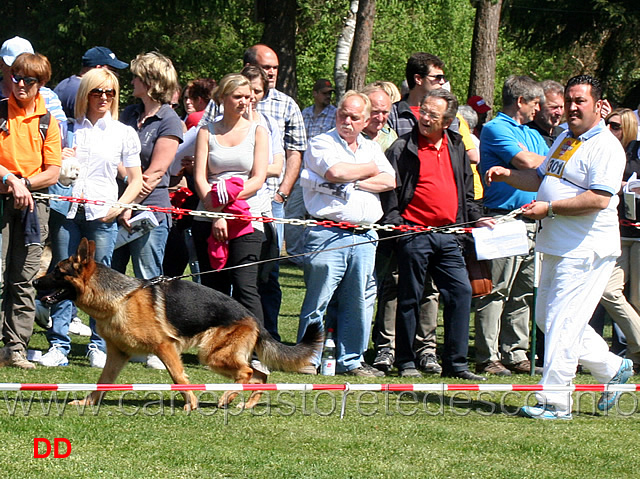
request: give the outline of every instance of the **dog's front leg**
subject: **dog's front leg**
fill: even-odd
[[[107,357],[105,366],[98,380],[98,384],[113,384],[121,371],[130,359],[130,355],[123,352],[114,346],[107,340]],[[97,403],[101,400],[105,393],[105,391],[94,391],[81,400],[76,400],[69,403],[72,405],[92,405]]]
[[[169,341],[165,341],[156,347],[156,348],[153,352],[163,361],[172,379],[175,384],[189,384],[188,378],[184,371],[184,367],[178,350],[173,342]],[[198,408],[198,400],[193,391],[182,391],[185,401],[184,411],[190,411]]]

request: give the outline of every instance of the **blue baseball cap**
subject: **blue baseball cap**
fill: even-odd
[[[123,69],[128,67],[128,64],[117,59],[116,55],[107,47],[93,47],[85,52],[82,58],[82,65],[88,67],[95,67],[99,65],[106,65],[118,69]]]

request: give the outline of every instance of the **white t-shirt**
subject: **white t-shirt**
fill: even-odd
[[[565,257],[581,258],[593,253],[601,257],[620,254],[619,224],[617,211],[618,199],[617,193],[620,188],[626,161],[626,156],[621,144],[605,126],[603,120],[599,124],[576,139],[571,136],[570,131],[565,131],[556,139],[543,163],[538,167],[537,172],[543,179],[538,192],[537,201],[552,201],[574,197],[588,190],[600,190],[611,194],[611,198],[607,207],[596,213],[578,216],[566,216],[558,215],[554,218],[543,218],[536,240],[536,247],[539,252]]]
[[[377,164],[379,171],[395,176],[395,172],[379,146],[375,141],[365,139],[361,134],[357,137],[358,148],[354,153],[339,135],[335,128],[328,132],[314,137],[310,141],[304,156],[304,169],[301,174],[301,183],[305,206],[311,216],[336,221],[346,221],[358,224],[366,224],[373,223],[380,219],[383,213],[378,194],[360,190],[354,190],[353,183],[345,184],[336,184],[325,181],[319,184],[315,181],[318,177],[323,180],[327,171],[336,164],[342,162],[358,164],[364,164],[373,161]],[[305,177],[310,178],[314,185],[318,184],[318,188],[313,187],[309,182],[306,187],[302,180]]]
[[[73,139],[76,150],[76,157],[80,164],[79,176],[73,186],[73,196],[79,198],[85,198],[93,200],[101,200],[118,201],[118,187],[116,181],[118,164],[122,162],[125,167],[132,167],[141,166],[140,154],[141,148],[140,142],[137,132],[131,127],[113,119],[108,111],[104,117],[97,121],[94,126],[87,118],[81,118],[75,121],[73,135]],[[87,203],[85,207],[85,218],[89,221],[104,217],[110,209],[110,204],[98,205]],[[66,218],[72,219],[76,216],[77,204],[73,203]]]

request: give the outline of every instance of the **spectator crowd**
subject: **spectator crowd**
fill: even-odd
[[[277,89],[279,56],[265,44],[252,45],[245,51],[242,70],[219,79],[194,78],[181,89],[173,62],[160,52],[146,52],[125,64],[108,47],[94,46],[83,55],[79,72],[50,89],[51,65],[27,40],[17,37],[5,41],[0,52],[0,163],[2,214],[2,365],[34,369],[26,351],[37,315],[45,328],[50,347],[38,362],[47,367],[66,366],[77,317],[73,301],[63,301],[42,313],[32,282],[38,272],[45,242],[51,245],[52,265],[74,253],[83,236],[96,242],[96,260],[123,273],[131,263],[135,277],[179,276],[189,264],[195,280],[232,296],[255,316],[276,340],[282,295],[278,261],[257,263],[286,254],[303,269],[306,289],[300,312],[298,338],[315,322],[335,332],[337,374],[380,378],[396,368],[400,377],[417,378],[427,374],[484,382],[488,375],[542,374],[542,384],[569,384],[579,366],[586,366],[601,382],[624,383],[640,366],[640,230],[635,225],[640,189],[632,181],[640,172],[638,112],[608,104],[597,79],[584,75],[572,78],[566,87],[553,80],[536,81],[527,76],[509,75],[502,88],[502,110],[493,114],[488,100],[475,95],[461,102],[451,91],[442,59],[421,51],[408,57],[402,94],[393,82],[382,79],[334,100],[332,81],[320,78],[313,85],[313,105],[301,110],[294,99]],[[478,262],[471,234],[445,232],[439,227],[462,226],[493,228],[506,221],[522,222],[527,253],[485,260],[491,290],[475,291],[469,278],[469,266]],[[256,217],[317,220],[317,226],[196,216],[176,218],[161,210],[170,206]],[[533,417],[570,418],[570,401],[558,394],[540,398],[541,407],[522,411]],[[92,318],[82,332],[90,337],[87,352],[91,366],[105,367],[105,346]],[[540,348],[530,351],[536,253],[542,254],[541,300],[535,308]],[[130,67],[135,103],[121,109],[119,72]],[[34,200],[32,192],[55,193],[80,199],[105,200],[107,204]],[[614,321],[614,342],[611,353],[601,336],[606,314]],[[372,224],[437,228],[423,233],[368,228]],[[108,202],[133,203],[161,208],[145,213],[113,206]],[[318,374],[320,351],[299,373]],[[444,332],[441,350],[437,348],[436,332],[440,309]],[[165,368],[157,356],[138,358],[150,367]],[[610,408],[616,394],[605,392],[598,407]],[[471,317],[475,320],[474,355],[469,359]],[[372,339],[375,351],[364,359]],[[251,366],[268,373],[255,359]]]

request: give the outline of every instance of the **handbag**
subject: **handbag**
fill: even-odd
[[[469,248],[465,257],[466,265],[472,290],[472,297],[480,297],[491,293],[493,286],[491,274],[491,265],[490,260],[478,260],[476,255],[475,248]]]

